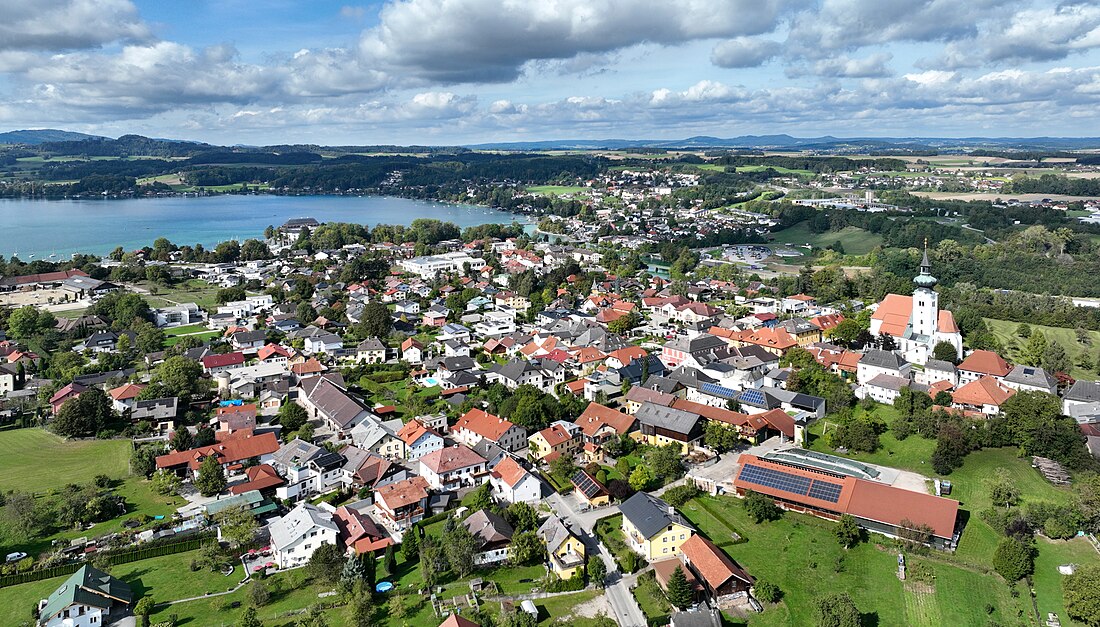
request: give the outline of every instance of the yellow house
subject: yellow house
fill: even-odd
[[[639,553],[650,562],[677,557],[681,545],[694,534],[694,530],[686,520],[672,507],[659,498],[643,492],[638,492],[620,505],[620,510],[623,516],[622,531],[632,549]]]
[[[557,457],[554,453],[559,455],[570,454],[575,456],[579,450],[582,442],[580,428],[575,424],[562,421],[557,421],[550,426],[529,437],[529,454],[534,460],[539,461]]]
[[[538,531],[539,537],[545,542],[551,571],[561,579],[569,579],[579,572],[583,571],[585,563],[585,547],[579,538],[571,532],[567,526],[556,516],[552,516],[542,524]]]
[[[596,507],[605,506],[610,504],[610,495],[606,487],[584,469],[578,469],[570,479],[578,498],[585,502],[591,507]]]

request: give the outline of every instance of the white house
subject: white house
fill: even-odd
[[[441,490],[455,490],[465,487],[476,487],[485,482],[488,476],[486,460],[466,446],[454,445],[425,455],[419,459],[420,475],[425,478],[430,487]]]
[[[327,492],[337,488],[342,484],[344,459],[341,455],[297,438],[283,446],[274,454],[271,464],[287,482],[277,488],[276,495],[281,499],[296,500]]]
[[[338,528],[332,518],[332,514],[306,502],[300,504],[283,517],[272,522],[268,526],[273,554],[272,560],[281,568],[288,568],[303,565],[309,560],[315,550],[323,544],[337,544]]]
[[[417,461],[426,454],[443,449],[444,440],[437,432],[426,426],[417,419],[413,419],[403,425],[397,433],[397,437],[401,439],[405,446],[405,458],[411,461]]]
[[[490,482],[493,496],[508,503],[526,502],[534,504],[542,500],[540,480],[526,470],[513,457],[505,456],[492,470],[490,474]]]
[[[99,627],[125,615],[127,606],[132,602],[132,592],[127,584],[89,565],[84,565],[72,575],[46,599],[39,602],[38,613],[38,624],[44,627]],[[8,615],[14,621],[14,613]]]
[[[912,371],[912,366],[896,353],[873,349],[862,355],[857,365],[857,382],[861,384],[865,383],[879,375],[887,375],[900,378],[909,379]]]

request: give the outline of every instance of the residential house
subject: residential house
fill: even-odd
[[[271,464],[287,482],[278,488],[276,494],[281,499],[294,501],[307,498],[333,490],[342,486],[344,477],[343,468],[346,460],[339,454],[300,439],[296,439],[283,445],[273,456]]]
[[[245,357],[242,352],[237,351],[224,354],[211,354],[202,358],[201,361],[205,373],[212,375],[244,367],[245,363]]]
[[[410,461],[416,461],[428,453],[440,450],[444,447],[444,438],[434,430],[424,425],[417,419],[412,419],[401,427],[397,432],[397,437],[405,444],[405,452],[403,456]]]
[[[697,533],[681,544],[679,557],[685,573],[690,572],[702,586],[707,601],[720,608],[729,607],[733,602],[746,596],[754,582],[753,577],[712,542]]]
[[[240,432],[228,438],[214,444],[185,451],[176,451],[156,457],[155,463],[157,468],[171,471],[183,476],[190,474],[196,475],[203,461],[208,457],[213,456],[223,468],[231,471],[242,469],[245,462],[268,463],[272,460],[274,454],[281,447],[274,432],[268,432],[256,435],[250,432]]]
[[[510,524],[498,515],[487,510],[483,509],[475,512],[468,517],[461,523],[471,534],[477,542],[477,552],[474,557],[474,565],[496,564],[508,560],[511,554],[511,542],[514,531]]]
[[[343,545],[349,553],[373,555],[377,551],[384,550],[393,543],[393,539],[385,534],[365,511],[370,508],[370,503],[365,500],[349,505],[339,507],[332,515],[333,522],[337,525],[339,538]]]
[[[986,350],[974,350],[958,365],[959,385],[964,385],[985,376],[991,377],[1002,380],[1011,372],[1011,368],[1005,360],[995,352]]]
[[[45,627],[99,627],[110,624],[126,615],[134,596],[128,584],[85,563],[46,598],[38,603],[38,625]],[[8,617],[15,621],[15,607],[9,607]]]
[[[987,415],[994,415],[999,414],[1001,406],[1005,401],[1016,393],[1015,389],[990,376],[984,376],[961,386],[952,393],[952,407],[966,411],[975,411]]]
[[[551,515],[539,528],[537,532],[545,544],[551,571],[560,579],[570,579],[583,570],[586,562],[586,550],[584,544],[578,536],[572,532],[562,519],[555,515]]]
[[[345,458],[345,463],[342,468],[342,480],[345,485],[351,487],[359,486],[372,490],[407,478],[408,472],[404,467],[371,451],[362,449],[353,445],[348,445],[339,450],[339,454]]]
[[[529,457],[537,461],[552,461],[562,455],[577,455],[583,443],[580,426],[559,420],[528,438],[529,450]]]
[[[698,414],[653,403],[647,402],[642,404],[634,416],[638,421],[640,429],[640,440],[652,446],[678,445],[684,454],[688,454],[703,438],[704,424]]]
[[[489,480],[493,496],[508,503],[526,502],[532,504],[538,503],[542,497],[541,483],[538,478],[533,475],[524,468],[511,456],[504,456],[491,470]]]
[[[356,359],[358,362],[372,364],[380,364],[386,362],[386,346],[378,337],[371,337],[364,340],[357,345],[356,352]]]
[[[1058,386],[1057,379],[1041,367],[1016,365],[1003,380],[1003,384],[1018,391],[1039,391],[1057,396]]]
[[[339,530],[331,514],[307,502],[299,504],[286,515],[268,524],[268,531],[271,539],[272,559],[280,568],[288,568],[303,565],[309,561],[315,551],[323,544],[337,544]]]
[[[889,375],[894,377],[907,379],[911,377],[912,367],[902,356],[893,352],[874,349],[868,351],[861,357],[857,366],[857,382],[861,384],[866,382],[881,374]]]
[[[692,337],[684,336],[678,336],[663,345],[660,360],[671,370],[687,360],[702,360],[706,354],[727,349],[727,342],[719,337],[707,333]]]
[[[377,511],[385,524],[397,530],[404,530],[423,519],[427,508],[429,484],[423,476],[414,476],[407,479],[383,486],[376,490],[374,495]]]
[[[426,479],[429,486],[439,490],[455,490],[465,487],[477,487],[488,479],[487,461],[466,446],[456,444],[424,455],[419,460],[420,475]]]
[[[636,418],[629,414],[624,413],[592,401],[577,419],[576,424],[580,427],[585,443],[600,445],[610,439],[617,438],[630,432],[636,424]]]
[[[1062,410],[1064,414],[1074,418],[1080,423],[1091,422],[1093,416],[1100,416],[1100,382],[1079,380],[1066,390],[1062,399]]]
[[[357,425],[374,416],[362,403],[350,395],[345,388],[326,376],[304,378],[299,384],[301,390],[296,401],[307,410],[311,418],[323,420],[329,428],[338,434],[345,434]]]
[[[462,415],[451,430],[452,435],[457,441],[470,447],[475,446],[480,440],[485,439],[491,441],[504,450],[510,452],[515,452],[525,447],[527,442],[526,430],[507,420],[486,412],[480,409],[474,408]]]
[[[132,409],[136,401],[137,397],[146,386],[137,384],[127,383],[109,390],[108,394],[112,400],[112,405],[115,410],[121,413],[126,411]]]
[[[676,509],[657,497],[645,492],[637,492],[618,507],[623,516],[622,530],[630,548],[639,553],[647,560],[652,562],[677,556],[679,549],[694,532],[693,527]]]

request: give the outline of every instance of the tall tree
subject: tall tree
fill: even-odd
[[[861,623],[860,612],[850,597],[847,593],[837,593],[819,599],[816,604],[818,627],[860,627]]]
[[[203,496],[208,497],[216,495],[225,490],[227,486],[227,482],[224,471],[221,465],[217,460],[215,456],[211,455],[205,458],[200,466],[198,475],[195,481],[195,486]]]
[[[667,586],[667,596],[670,603],[678,609],[684,609],[690,605],[692,601],[692,590],[681,567],[677,565],[669,579]]]

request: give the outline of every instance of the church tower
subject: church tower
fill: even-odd
[[[915,288],[912,296],[913,304],[911,321],[913,335],[925,336],[930,343],[934,343],[934,339],[938,326],[938,294],[934,289],[937,279],[931,275],[931,270],[926,241],[919,275],[914,278]]]

